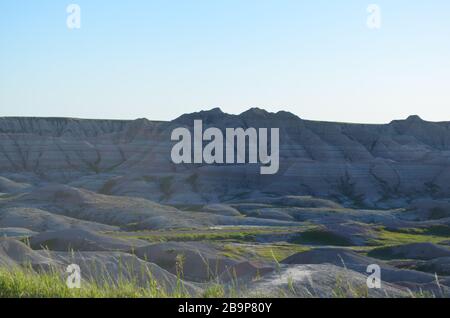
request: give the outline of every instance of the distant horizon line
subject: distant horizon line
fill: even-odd
[[[318,122],[345,124],[375,125],[386,125],[397,121],[418,120],[430,123],[446,123],[450,122],[450,119],[439,121],[430,121],[422,118],[421,116],[414,114],[409,115],[405,118],[393,119],[389,122],[380,123],[356,122],[338,121],[318,119],[309,119],[301,117],[291,111],[280,110],[275,112],[269,111],[263,108],[257,107],[251,107],[240,113],[231,113],[225,112],[219,107],[214,107],[209,109],[205,109],[193,112],[183,113],[177,117],[172,119],[150,119],[147,117],[137,117],[128,119],[112,118],[100,118],[93,117],[89,118],[85,117],[69,116],[33,116],[35,115],[27,116],[0,116],[0,119],[13,119],[17,118],[24,119],[67,119],[78,120],[101,121],[119,121],[130,122],[144,119],[153,122],[171,122],[183,116],[205,113],[219,112],[225,115],[239,117],[251,111],[261,111],[268,114],[276,115],[282,113],[286,113],[294,116],[303,121]]]

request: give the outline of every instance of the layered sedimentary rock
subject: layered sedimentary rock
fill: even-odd
[[[171,122],[154,122],[143,119],[131,121],[86,120],[61,118],[0,118],[0,129],[0,192],[9,193],[20,191],[41,182],[58,182],[104,194],[135,196],[166,203],[218,203],[235,199],[252,198],[270,195],[308,195],[333,199],[346,205],[384,208],[405,206],[409,199],[446,199],[450,197],[450,122],[427,122],[416,116],[382,125],[353,124],[307,121],[287,112],[271,113],[258,109],[252,109],[239,115],[223,114],[218,108],[210,111],[184,115]],[[233,128],[280,128],[280,171],[274,176],[261,176],[258,165],[176,165],[171,162],[170,153],[174,143],[170,139],[171,131],[178,126],[192,128],[194,119],[202,119],[204,127]]]

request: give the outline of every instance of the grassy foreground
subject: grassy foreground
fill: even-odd
[[[169,293],[158,286],[156,282],[150,283],[146,288],[140,287],[131,281],[123,281],[113,286],[109,285],[100,285],[83,281],[81,289],[71,289],[67,287],[63,276],[55,272],[43,273],[37,273],[30,270],[22,269],[6,270],[8,269],[0,269],[0,298],[169,298],[190,297],[181,287],[179,290]],[[208,297],[219,296],[219,291],[215,292],[211,289],[203,296]]]
[[[145,288],[131,281],[123,281],[112,286],[108,284],[100,285],[83,281],[81,289],[72,289],[68,288],[62,275],[55,272],[41,273],[37,273],[31,270],[23,269],[16,269],[12,270],[0,269],[0,298],[196,298],[216,298],[239,297],[235,290],[226,294],[224,286],[217,284],[211,284],[201,293],[197,295],[191,295],[181,286],[173,292],[168,292],[161,288],[154,280]],[[365,298],[369,297],[367,288],[356,287],[352,285],[344,280],[338,279],[334,287],[332,298]],[[417,298],[436,298],[434,294],[421,292],[417,293],[410,292],[406,297]],[[282,293],[274,297],[287,297]],[[267,294],[256,297],[266,298]]]

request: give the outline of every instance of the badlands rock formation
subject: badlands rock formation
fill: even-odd
[[[416,116],[382,125],[355,124],[307,121],[287,112],[269,113],[260,109],[252,109],[239,115],[224,114],[220,109],[184,115],[170,122],[160,122],[145,120],[90,120],[66,118],[0,118],[0,266],[9,268],[29,264],[36,269],[58,268],[63,273],[68,263],[79,262],[87,279],[98,280],[108,271],[112,280],[120,276],[132,277],[140,274],[119,267],[120,262],[125,262],[128,268],[143,267],[164,285],[173,288],[182,265],[186,287],[198,293],[210,279],[225,284],[237,281],[243,295],[256,295],[264,291],[283,296],[362,296],[360,292],[340,289],[343,280],[361,290],[365,285],[367,264],[377,263],[382,267],[386,283],[380,291],[367,291],[366,296],[406,296],[424,291],[435,296],[445,296],[449,286],[450,188],[450,122],[427,122]],[[274,175],[260,175],[259,165],[185,165],[176,165],[171,162],[171,130],[180,127],[192,128],[195,119],[203,120],[204,128],[280,128],[280,171]]]
[[[218,108],[210,111],[184,115],[171,122],[154,122],[143,119],[131,121],[84,120],[61,118],[0,118],[0,125],[0,192],[9,193],[17,192],[37,183],[52,182],[68,184],[100,193],[138,197],[160,202],[177,203],[218,203],[229,200],[274,195],[300,194],[332,199],[346,205],[372,207],[403,207],[410,201],[422,198],[446,201],[450,195],[450,122],[427,122],[416,116],[382,125],[350,124],[307,121],[285,112],[270,113],[257,109],[252,109],[240,115],[223,114]],[[280,128],[280,172],[273,176],[260,176],[256,166],[248,165],[219,166],[187,165],[178,166],[171,163],[170,151],[173,144],[170,140],[170,133],[176,127],[192,128],[194,119],[202,119],[205,127],[232,128]]]

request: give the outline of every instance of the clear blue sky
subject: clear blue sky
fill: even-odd
[[[173,119],[183,113],[218,107],[229,113],[239,113],[251,107],[261,107],[271,111],[286,110],[308,119],[355,122],[381,123],[415,114],[432,121],[450,120],[450,0],[412,0],[346,0],[340,1],[308,0],[131,0],[127,1],[95,0],[1,0],[0,5],[0,116],[65,116],[91,118],[125,118]],[[367,5],[377,3],[382,10],[382,29],[372,31],[366,27]],[[81,30],[69,30],[66,25],[66,6],[75,2],[81,6]]]

